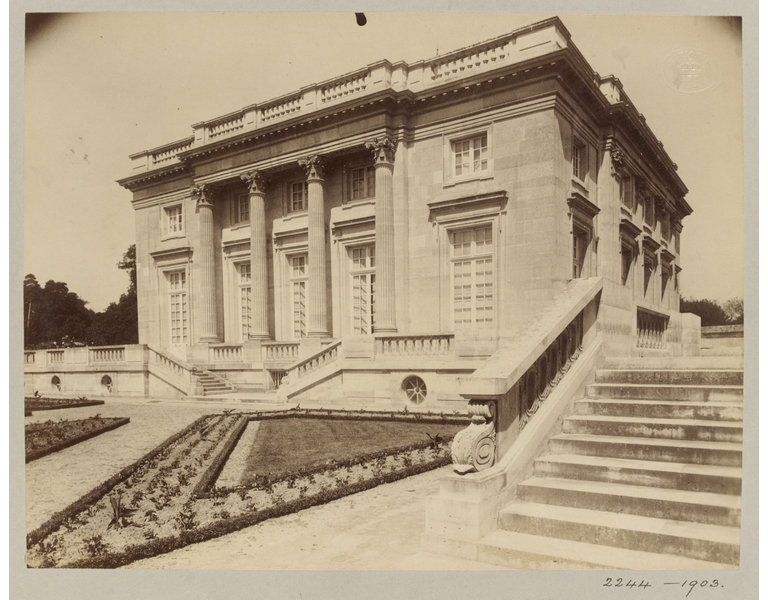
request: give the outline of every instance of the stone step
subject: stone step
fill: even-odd
[[[741,519],[740,497],[732,495],[606,482],[547,477],[532,477],[517,485],[517,495],[521,501],[574,507],[652,517],[738,527]]]
[[[586,396],[596,398],[631,399],[643,399],[664,400],[731,402],[743,401],[743,388],[739,386],[660,385],[597,383],[587,385]]]
[[[693,385],[743,385],[743,370],[728,369],[710,370],[654,369],[599,369],[596,373],[596,383],[664,384]]]
[[[742,403],[691,402],[621,399],[593,399],[577,400],[574,404],[574,413],[580,415],[598,415],[695,419],[729,421],[741,421],[743,417],[743,407]]]
[[[619,569],[642,570],[708,570],[733,569],[733,565],[693,559],[677,555],[658,554],[636,550],[503,530],[495,530],[483,538],[478,545],[478,560],[505,566],[511,569]]]
[[[597,435],[566,433],[561,433],[550,438],[549,444],[552,453],[575,454],[644,460],[741,467],[742,459],[742,443],[643,438],[643,437]]]
[[[562,433],[577,433],[614,436],[632,436],[681,440],[736,442],[742,442],[742,423],[738,421],[723,421],[686,419],[591,415],[574,415],[564,418]]]
[[[619,483],[725,494],[740,495],[742,485],[742,472],[740,467],[669,462],[570,454],[555,454],[539,457],[534,464],[534,476],[569,478]]]
[[[515,503],[507,506],[499,514],[499,528],[515,532],[639,550],[646,552],[681,555],[694,559],[735,565],[739,565],[740,528],[689,522],[587,509],[534,503]]]
[[[603,365],[604,368],[617,369],[672,369],[677,370],[744,369],[744,361],[742,356],[710,356],[688,357],[656,356],[650,357],[612,357],[607,359]]]

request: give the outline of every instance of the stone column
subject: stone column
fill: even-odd
[[[242,175],[241,179],[248,185],[249,195],[249,209],[251,233],[250,237],[251,271],[251,305],[252,315],[250,339],[269,339],[268,290],[267,241],[265,207],[267,178],[260,171],[254,170]]]
[[[364,145],[373,153],[375,172],[375,208],[376,212],[375,229],[376,281],[376,315],[375,332],[396,332],[395,259],[393,172],[396,141],[384,135]]]
[[[196,325],[197,339],[201,342],[214,342],[219,341],[217,333],[217,320],[215,278],[214,227],[213,205],[211,197],[212,193],[209,187],[205,185],[194,185],[191,190],[192,196],[196,201],[196,210],[198,217],[199,239],[199,247],[195,251],[195,261],[197,265],[197,319]]]
[[[326,295],[327,280],[326,275],[326,236],[324,198],[324,159],[317,154],[299,161],[300,166],[306,170],[308,189],[308,323],[307,337],[329,337]]]

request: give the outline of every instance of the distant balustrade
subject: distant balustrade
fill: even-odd
[[[112,347],[103,347],[89,348],[89,363],[104,363],[125,362],[125,346],[114,346]]]
[[[464,72],[480,70],[501,62],[507,58],[509,54],[507,50],[508,40],[503,40],[494,44],[475,50],[470,50],[457,56],[450,56],[445,60],[439,60],[432,63],[431,68],[433,80],[443,79],[464,73]]]
[[[340,340],[327,346],[316,353],[293,366],[285,372],[289,382],[293,383],[297,379],[303,378],[312,372],[338,359],[341,342]]]
[[[387,356],[408,356],[412,355],[441,356],[453,353],[454,334],[436,334],[434,335],[399,335],[377,336],[375,342],[376,354]]]
[[[25,365],[33,365],[35,364],[36,352],[32,351],[25,351],[24,354],[24,361]]]
[[[370,77],[370,73],[367,69],[364,73],[359,74],[346,78],[340,80],[336,80],[329,84],[321,87],[320,92],[321,103],[326,103],[342,99],[364,93],[369,84]]]
[[[47,350],[47,360],[48,364],[60,364],[64,363],[65,350],[61,349],[62,350]]]
[[[301,95],[300,95],[270,103],[260,108],[262,122],[267,122],[280,119],[300,111],[301,107]]]
[[[212,123],[208,125],[208,138],[212,139],[226,135],[231,134],[244,128],[244,117],[243,113],[227,119]]]
[[[263,344],[265,354],[264,359],[268,361],[294,361],[298,359],[300,343],[298,342],[280,342],[276,343]]]
[[[191,138],[161,148],[151,153],[151,161],[154,166],[162,165],[174,161],[179,153],[191,148],[194,140]]]
[[[220,346],[210,346],[210,358],[212,362],[241,362],[243,357],[241,345],[224,345]]]

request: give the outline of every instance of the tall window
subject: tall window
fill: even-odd
[[[656,258],[654,253],[650,251],[644,251],[644,295],[653,297],[653,279],[656,267]]]
[[[299,212],[307,209],[308,187],[308,183],[305,181],[299,181],[291,184],[290,188],[290,192],[287,205],[287,212]]]
[[[232,209],[232,223],[235,224],[246,223],[250,220],[249,209],[249,196],[246,194],[241,194],[234,199]]]
[[[654,218],[654,199],[649,195],[645,195],[643,202],[644,222],[652,227],[655,225]]]
[[[183,220],[182,205],[175,205],[164,208],[164,233],[167,235],[177,234],[183,232]]]
[[[621,239],[621,263],[622,267],[621,276],[622,285],[632,284],[632,279],[630,276],[634,259],[634,249],[633,244],[628,241]]]
[[[623,177],[620,182],[620,192],[621,200],[624,205],[632,210],[634,209],[634,201],[633,194],[630,177]]]
[[[183,346],[189,341],[187,295],[186,272],[182,270],[168,273],[169,302],[170,312],[170,332],[171,344],[174,346]]]
[[[493,275],[493,242],[492,227],[490,224],[477,227],[450,232],[451,244],[451,272],[454,327],[458,329],[464,328],[489,326],[493,321],[494,304]]]
[[[354,168],[349,171],[349,199],[353,201],[356,200],[375,197],[375,168],[372,166],[362,166],[364,167]]]
[[[663,264],[661,274],[661,296],[663,301],[665,299],[668,286],[668,284],[672,276],[672,267],[668,264]]]
[[[299,339],[307,335],[307,255],[298,255],[289,258],[290,270],[290,282],[292,309],[292,329],[294,339]]]
[[[488,139],[487,132],[473,137],[454,141],[452,144],[453,162],[453,173],[454,177],[462,177],[480,173],[488,170]]]
[[[251,331],[252,313],[251,305],[252,297],[251,274],[251,267],[250,262],[237,264],[240,307],[240,323],[241,341],[245,342],[249,339],[250,329]]]
[[[582,277],[586,254],[589,242],[589,231],[574,223],[572,237],[572,278],[576,279]]]
[[[375,323],[375,245],[366,245],[368,246],[353,247],[349,249],[351,263],[350,271],[352,290],[352,326],[354,334],[373,334]]]
[[[572,148],[572,160],[573,176],[583,181],[586,177],[588,165],[587,148],[585,144],[579,140],[574,138]]]
[[[670,217],[668,211],[661,211],[659,217],[661,225],[661,235],[664,240],[670,240]]]

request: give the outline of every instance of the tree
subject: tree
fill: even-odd
[[[735,297],[730,299],[723,304],[723,308],[731,324],[743,324],[744,320],[744,303],[743,298]]]
[[[94,313],[86,307],[87,302],[79,297],[76,293],[70,292],[66,283],[49,280],[44,287],[40,286],[33,274],[28,274],[24,279],[25,337],[25,346],[66,346],[85,343],[87,331]]]
[[[693,313],[701,316],[701,326],[712,326],[729,324],[729,318],[724,309],[715,301],[708,299],[688,299],[682,298],[680,302],[680,311]]]
[[[121,295],[119,301],[111,303],[103,312],[95,314],[87,333],[88,343],[92,345],[110,345],[138,343],[138,329],[136,275],[136,250],[135,245],[130,245],[117,265],[119,269],[127,271],[129,276],[129,286],[127,291]]]

